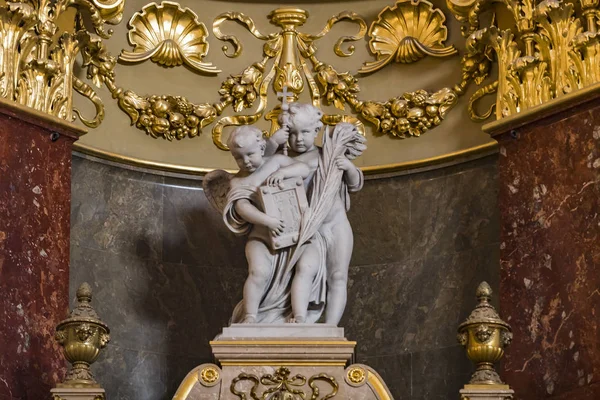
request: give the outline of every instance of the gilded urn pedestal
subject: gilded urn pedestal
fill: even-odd
[[[91,305],[92,292],[89,284],[83,283],[77,291],[78,305],[73,309],[68,318],[60,322],[56,328],[56,339],[62,347],[66,359],[72,364],[63,383],[58,384],[51,392],[54,400],[105,400],[105,392],[96,381],[90,368],[91,364],[96,361],[101,351],[106,345],[110,339],[108,326],[100,320],[96,312]]]
[[[325,324],[234,324],[223,329],[223,333],[210,343],[217,363],[200,365],[191,371],[182,382],[173,400],[229,400],[252,399],[295,400],[307,399],[320,400],[330,399],[377,400],[388,400],[393,399],[386,385],[378,374],[366,365],[351,363],[356,343],[345,338],[343,328]]]
[[[492,289],[486,282],[482,282],[476,292],[478,304],[465,321],[458,328],[458,341],[466,348],[468,358],[476,364],[477,368],[468,384],[460,392],[462,400],[505,400],[512,399],[514,391],[507,385],[503,383],[494,368],[494,363],[500,360],[504,354],[504,348],[509,345],[512,339],[511,327],[500,318],[494,307],[490,304]]]

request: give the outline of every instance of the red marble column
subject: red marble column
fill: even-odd
[[[65,363],[59,347],[54,340],[55,325],[67,316],[69,301],[69,255],[71,148],[73,143],[83,131],[63,121],[5,101],[0,101],[0,399],[25,399],[38,400],[48,398],[50,388],[61,379],[65,369]]]
[[[539,111],[507,124],[501,120],[484,128],[498,140],[500,145],[499,170],[500,189],[499,202],[501,218],[501,265],[500,308],[503,318],[511,324],[514,331],[514,341],[507,351],[502,376],[515,390],[517,399],[528,400],[545,399],[600,400],[600,90],[594,90],[571,96]]]

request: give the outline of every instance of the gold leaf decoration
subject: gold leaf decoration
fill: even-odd
[[[133,52],[123,50],[119,58],[124,62],[137,63],[150,59],[159,64],[167,67],[178,66],[184,63],[194,70],[213,74],[222,72],[210,63],[203,62],[203,58],[207,55],[209,48],[207,40],[208,32],[206,26],[198,20],[198,15],[188,8],[182,9],[180,5],[176,3],[166,1],[159,4],[151,3],[143,7],[141,12],[136,12],[129,21],[128,41],[134,48]]]
[[[445,57],[458,53],[454,46],[444,46],[444,42],[447,38],[447,29],[444,24],[446,16],[438,9],[434,9],[432,4],[425,0],[400,0],[392,7],[386,7],[379,15],[378,20],[371,25],[368,33],[370,37],[369,46],[372,53],[376,55],[377,61],[365,63],[359,71],[361,73],[369,73],[377,71],[394,60],[400,63],[413,63],[423,58],[427,55],[437,57]]]
[[[258,30],[252,18],[240,12],[230,11],[217,16],[213,23],[213,33],[217,39],[230,43],[234,48],[222,47],[226,56],[233,58],[242,55],[242,45],[239,39],[223,30],[225,22],[234,22],[241,26],[255,38],[264,42],[261,59],[249,64],[240,74],[231,74],[222,82],[218,92],[220,99],[216,102],[193,103],[182,96],[170,95],[141,95],[117,86],[112,70],[99,58],[95,64],[94,74],[105,84],[122,109],[130,116],[132,124],[154,138],[161,137],[170,141],[199,136],[204,127],[214,123],[212,130],[213,143],[220,149],[229,150],[222,137],[226,127],[254,124],[263,118],[271,122],[271,133],[278,127],[277,118],[281,110],[278,105],[268,110],[268,94],[271,89],[277,93],[290,88],[294,102],[298,100],[300,94],[308,90],[313,106],[333,105],[343,113],[323,116],[323,123],[333,124],[345,121],[355,124],[362,134],[365,130],[362,120],[373,124],[376,133],[401,138],[416,137],[439,125],[453,107],[473,76],[478,57],[474,57],[464,69],[461,84],[434,91],[420,90],[405,93],[383,102],[359,99],[360,89],[357,76],[348,72],[339,72],[333,65],[322,62],[317,56],[316,42],[328,34],[334,25],[342,21],[351,22],[359,28],[354,36],[343,36],[337,40],[333,50],[336,55],[343,57],[352,55],[355,47],[349,43],[362,39],[367,30],[367,23],[356,13],[345,11],[331,17],[324,28],[317,34],[306,33],[298,29],[309,19],[306,10],[291,8],[281,8],[272,11],[268,17],[271,23],[279,28],[265,35]],[[446,36],[443,14],[430,18],[430,12],[424,20],[438,18],[439,26],[429,22],[410,31],[433,30],[419,35],[428,44],[442,42]],[[232,108],[234,115],[222,116],[225,108]],[[421,3],[417,2],[402,10],[410,12]],[[343,115],[348,107],[357,116]],[[436,15],[431,6],[428,2],[425,9]]]

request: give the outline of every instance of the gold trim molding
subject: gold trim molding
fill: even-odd
[[[600,82],[540,105],[502,119],[483,125],[482,130],[492,136],[492,137],[518,129],[541,120],[547,117],[581,105],[590,101],[600,98]]]
[[[433,157],[404,162],[364,167],[361,168],[365,175],[373,176],[382,175],[400,175],[404,173],[408,173],[417,172],[421,170],[445,166],[461,162],[468,161],[488,156],[498,152],[498,146],[496,142],[488,142],[488,143],[470,148]],[[101,150],[76,142],[73,149],[78,152],[119,164],[123,164],[152,171],[158,171],[175,174],[184,174],[194,176],[203,176],[215,168],[208,168],[196,167],[152,161]],[[231,169],[226,171],[231,173],[235,173],[238,171]]]

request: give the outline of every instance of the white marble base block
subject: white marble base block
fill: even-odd
[[[335,394],[334,399],[371,400],[391,400],[391,394],[379,375],[369,367],[361,364],[351,364],[356,343],[345,339],[341,328],[323,324],[250,325],[244,324],[224,328],[223,333],[210,343],[216,360],[219,365],[205,364],[195,368],[187,375],[174,396],[174,400],[238,400],[242,398],[252,399],[252,389],[260,399],[267,389],[282,395],[278,398],[309,399],[317,393],[316,399],[328,398],[328,394]],[[287,391],[289,388],[300,392],[295,394]]]
[[[460,390],[461,400],[509,400],[513,399],[514,390],[513,392],[508,385],[471,385],[467,384]]]
[[[62,388],[55,388],[51,389],[52,400],[105,400],[105,390],[101,388],[69,388],[66,387]]]

